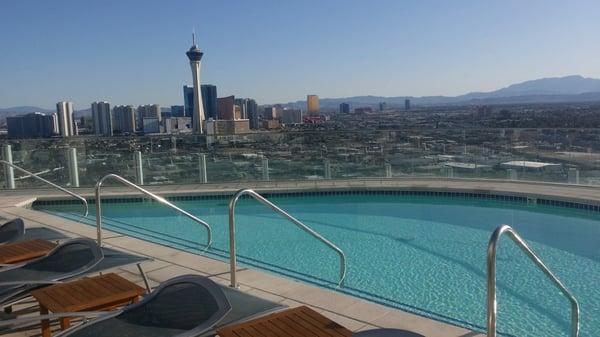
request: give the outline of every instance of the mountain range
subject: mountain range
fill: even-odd
[[[587,78],[577,75],[572,76],[538,79],[515,84],[490,92],[473,92],[458,96],[425,96],[421,97],[407,96],[395,96],[391,97],[377,96],[357,96],[341,98],[320,98],[321,107],[335,107],[344,102],[354,106],[367,105],[375,105],[381,102],[385,102],[389,105],[404,106],[404,99],[410,99],[413,105],[431,106],[440,105],[462,105],[495,104],[542,103],[587,102],[600,102],[600,79]],[[290,106],[304,106],[305,101],[297,101],[284,104]]]
[[[430,106],[443,105],[468,105],[491,104],[548,103],[591,102],[600,102],[600,79],[587,78],[577,75],[572,76],[537,79],[511,85],[492,92],[473,92],[458,96],[425,96],[421,97],[405,96],[384,97],[380,96],[357,96],[341,98],[320,98],[321,107],[330,108],[336,108],[340,104],[345,102],[357,106],[372,106],[384,101],[391,106],[404,106],[404,99],[410,99],[412,105]],[[0,118],[34,112],[54,112],[54,109],[47,109],[31,106],[20,106],[8,108],[0,108]],[[305,101],[295,101],[283,105],[305,107]],[[91,113],[89,109],[76,111],[75,116],[87,115]]]

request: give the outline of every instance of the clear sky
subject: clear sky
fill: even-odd
[[[342,97],[358,95],[400,96],[405,95],[457,95],[472,91],[490,91],[513,83],[531,79],[577,74],[600,79],[600,0],[228,0],[0,0],[0,107],[33,105],[51,109],[58,100],[72,100],[77,109],[88,108],[91,101],[106,100],[114,104],[183,104],[182,85],[192,82],[189,64],[184,52],[191,46],[191,31],[195,27],[200,48],[204,51],[202,82],[217,85],[219,96],[233,95],[255,98],[262,104],[304,99],[306,94],[313,93],[325,97]]]

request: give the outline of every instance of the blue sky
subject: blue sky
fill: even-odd
[[[191,82],[191,74],[185,54],[191,43],[191,31],[195,27],[200,48],[204,51],[202,82],[217,85],[219,96],[231,95],[256,98],[262,104],[302,99],[311,92],[326,98],[365,95],[397,96],[402,95],[456,95],[472,91],[490,91],[513,83],[536,78],[579,74],[600,79],[600,0],[452,0],[169,0],[36,0],[1,0],[0,8],[0,107],[31,105],[50,108],[59,100],[72,100],[78,109],[88,108],[91,101],[106,100],[115,104],[182,104],[182,85]]]

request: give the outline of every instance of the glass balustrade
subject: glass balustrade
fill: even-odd
[[[520,181],[534,181],[589,185],[600,185],[600,129],[401,129],[394,130],[286,132],[220,136],[164,135],[133,137],[83,137],[40,139],[1,139],[0,146],[11,145],[13,163],[63,186],[74,186],[68,149],[75,149],[79,187],[91,187],[101,177],[110,173],[116,173],[133,181],[143,181],[143,185],[217,183],[238,183],[260,181],[296,181],[330,179],[403,178],[429,177],[434,178],[496,179]],[[38,182],[15,172],[16,189],[42,187]],[[6,186],[5,178],[2,174],[2,183]]]

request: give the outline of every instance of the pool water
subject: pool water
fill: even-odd
[[[545,206],[531,206],[523,203],[441,197],[389,195],[339,195],[274,197],[268,198],[343,249],[348,258],[348,272],[344,287],[337,290],[379,303],[478,331],[485,331],[486,311],[486,253],[488,240],[494,229],[501,224],[508,224],[514,227],[551,269],[575,295],[581,306],[581,337],[600,337],[600,213]],[[324,245],[254,200],[243,199],[238,204],[236,222],[238,258],[240,264],[259,268],[329,288],[335,288],[339,270],[338,256]],[[498,295],[498,332],[506,336],[532,337],[569,335],[570,303],[515,245],[505,236],[500,245],[497,264]],[[154,202],[103,203],[103,223],[107,229],[170,246],[223,259],[228,259],[228,212],[226,199],[201,200],[174,201],[179,206],[210,223],[214,233],[213,247],[202,253],[202,246],[206,241],[206,230],[189,220]],[[80,205],[41,205],[36,208],[69,218],[79,219]],[[94,226],[94,213],[86,220]]]

